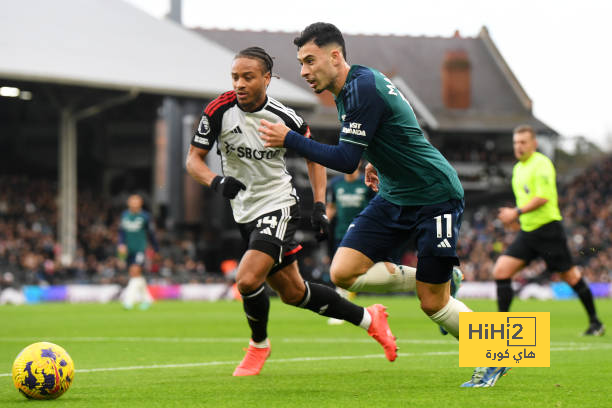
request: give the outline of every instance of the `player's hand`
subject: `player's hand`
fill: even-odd
[[[326,214],[326,205],[322,202],[315,202],[311,216],[311,223],[317,232],[316,237],[317,241],[323,241],[328,237],[329,233],[329,220]]]
[[[265,143],[263,147],[284,147],[285,138],[290,129],[282,122],[276,123],[272,123],[264,119],[261,120],[261,125],[258,129],[260,136]]]
[[[215,191],[221,193],[225,197],[229,199],[233,199],[237,195],[240,190],[245,190],[246,186],[238,180],[230,176],[222,177],[218,175],[212,180],[210,187]]]
[[[373,191],[378,192],[379,190],[379,180],[376,169],[374,167],[371,163],[368,163],[365,168],[365,185],[373,190]]]
[[[498,214],[498,218],[503,224],[507,225],[518,219],[519,215],[516,209],[517,208],[507,207],[502,207],[501,209],[500,207]]]

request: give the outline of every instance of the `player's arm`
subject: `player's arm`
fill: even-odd
[[[224,177],[215,173],[207,166],[204,159],[210,150],[195,147],[191,145],[187,154],[186,165],[187,172],[199,183],[210,187],[215,191],[220,193],[225,197],[233,200],[240,190],[245,190],[246,186],[240,181],[230,176]]]
[[[210,187],[215,191],[220,193],[225,197],[232,200],[238,194],[240,190],[245,190],[246,186],[240,181],[230,176],[224,177],[213,172],[205,163],[205,158],[216,139],[221,127],[221,114],[212,112],[210,117],[207,108],[202,116],[200,123],[193,137],[186,160],[186,168],[188,173],[199,183]]]
[[[334,178],[328,186],[327,191],[327,196],[326,213],[329,220],[332,220],[336,216],[337,210],[336,203],[335,184],[338,178]]]
[[[186,160],[186,168],[191,177],[199,183],[208,186],[210,186],[214,178],[219,176],[207,166],[205,162],[205,158],[209,152],[209,150],[201,148],[191,145],[188,152]]]
[[[345,173],[351,173],[355,171],[359,164],[364,148],[360,146],[348,143],[341,142],[337,145],[329,145],[317,142],[311,139],[308,139],[296,132],[291,130],[282,123],[273,124],[265,120],[261,120],[262,125],[259,129],[262,139],[266,142],[264,147],[287,147],[295,150],[301,155],[309,160],[316,162],[326,167]]]
[[[329,220],[326,214],[325,197],[326,193],[327,179],[326,168],[312,161],[307,160],[307,162],[309,177],[313,192],[314,203],[313,206],[313,211],[311,215],[311,223],[317,232],[316,239],[320,241],[328,237],[329,231]]]
[[[501,221],[507,224],[519,218],[521,214],[527,213],[536,210],[546,204],[555,193],[556,177],[554,167],[551,161],[546,161],[539,167],[537,173],[533,175],[532,179],[533,187],[533,197],[526,204],[521,207],[508,208],[508,207],[500,209],[498,217]]]
[[[345,173],[351,173],[356,170],[364,150],[372,139],[384,114],[386,107],[384,100],[378,95],[373,77],[365,77],[353,85],[353,97],[351,101],[359,100],[359,104],[353,104],[346,107],[346,114],[343,122],[338,145],[326,145],[302,137],[298,133],[291,131],[287,128],[262,120],[259,130],[267,146],[292,148],[308,159],[314,161],[332,169]]]
[[[548,199],[541,197],[533,197],[529,202],[521,207],[503,207],[499,209],[498,217],[504,224],[508,224],[517,219],[518,219],[521,214],[527,213],[536,210],[544,205],[548,202]]]
[[[327,177],[326,168],[315,162],[306,159],[310,183],[313,193],[313,201],[325,203],[326,195],[327,181]]]

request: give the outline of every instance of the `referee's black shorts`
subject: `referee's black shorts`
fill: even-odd
[[[563,227],[561,221],[555,221],[546,224],[535,230],[528,232],[521,230],[512,244],[506,250],[503,254],[523,260],[527,264],[537,257],[541,257],[546,263],[548,272],[567,272],[574,264],[567,243],[566,235]]]

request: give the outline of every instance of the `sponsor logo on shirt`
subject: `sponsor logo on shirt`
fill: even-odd
[[[275,158],[279,156],[281,151],[280,149],[276,149],[260,150],[250,148],[246,146],[236,146],[228,142],[224,142],[225,148],[225,155],[228,157],[234,155],[239,158],[243,158],[255,160],[271,159]]]
[[[194,137],[194,141],[197,143],[208,146],[209,144],[209,140],[203,137],[196,135]]]
[[[121,225],[124,230],[130,232],[136,232],[142,230],[144,223],[144,219],[143,219],[139,217],[132,220],[125,218],[121,221]]]
[[[362,123],[350,122],[348,127],[343,127],[342,129],[342,133],[347,134],[351,134],[359,136],[366,136],[366,134],[365,130],[361,129]]]

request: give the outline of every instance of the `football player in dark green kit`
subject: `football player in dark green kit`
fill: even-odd
[[[292,148],[308,159],[344,173],[353,172],[362,157],[371,163],[366,169],[366,183],[378,192],[345,235],[332,261],[331,276],[335,284],[352,291],[369,288],[370,282],[399,274],[376,267],[385,261],[397,264],[401,247],[412,233],[416,234],[418,257],[416,272],[416,290],[423,311],[436,323],[458,339],[459,333],[459,313],[472,311],[466,305],[450,295],[450,282],[454,266],[459,264],[456,248],[464,205],[464,192],[456,172],[438,150],[431,145],[422,132],[410,104],[389,78],[375,69],[347,63],[343,35],[333,24],[315,23],[307,27],[294,41],[302,75],[316,94],[328,90],[334,94],[341,126],[338,145],[325,145],[303,137],[283,125],[261,121],[260,133],[267,146]],[[491,387],[508,369],[503,367],[480,367],[475,370],[471,380],[461,385],[465,387]]]
[[[135,303],[140,303],[141,309],[147,309],[151,304],[153,299],[149,293],[145,279],[142,275],[142,269],[145,259],[145,252],[149,240],[155,252],[159,251],[158,244],[155,237],[153,225],[149,213],[142,209],[143,201],[141,197],[135,194],[130,196],[127,201],[128,209],[122,213],[119,226],[119,240],[118,251],[121,258],[125,259],[128,267],[128,271],[130,278],[127,286],[123,294],[123,304],[126,309],[132,309]]]

